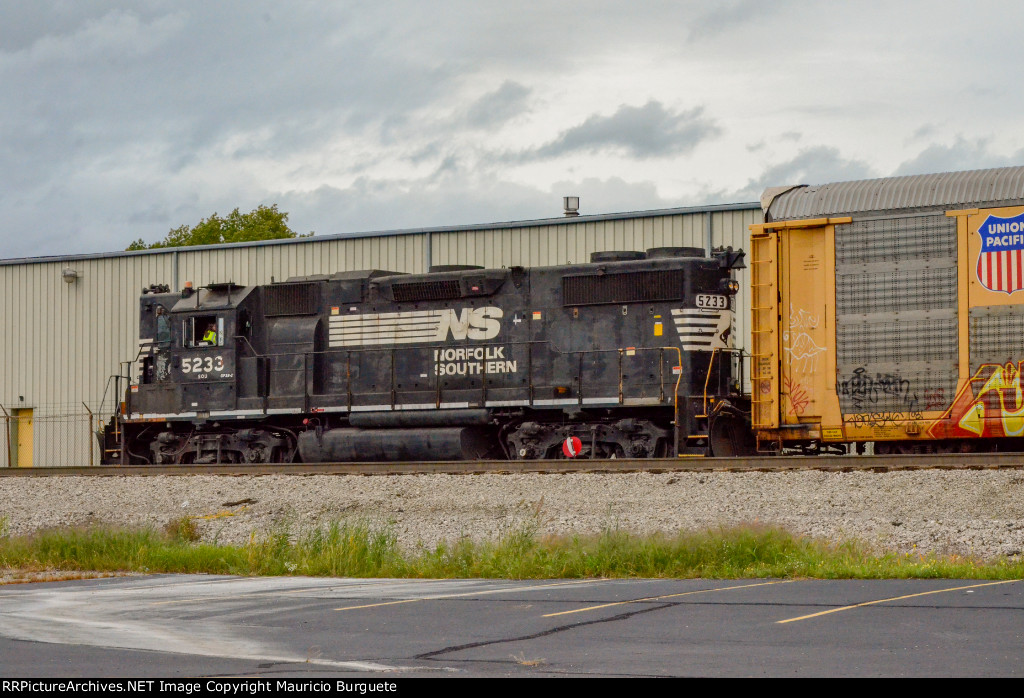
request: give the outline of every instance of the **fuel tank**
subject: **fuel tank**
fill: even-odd
[[[369,429],[339,428],[325,431],[318,437],[315,431],[302,432],[298,438],[299,452],[303,462],[402,461],[449,461],[483,459],[503,456],[497,450],[497,439],[485,429],[469,427],[401,429]]]

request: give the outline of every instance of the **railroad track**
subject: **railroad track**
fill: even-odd
[[[638,472],[775,472],[809,470],[844,472],[860,471],[883,472],[930,469],[953,470],[1024,469],[1024,453],[986,453],[982,454],[949,454],[862,456],[802,456],[727,458],[558,460],[506,461],[454,461],[421,463],[216,464],[137,466],[97,466],[0,468],[0,477],[207,475],[233,476],[282,474],[293,475],[318,475],[484,474],[546,473],[550,474]]]

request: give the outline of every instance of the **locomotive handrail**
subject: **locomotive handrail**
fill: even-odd
[[[395,356],[396,347],[383,347],[335,348],[307,351],[259,352],[245,335],[234,335],[235,339],[245,344],[254,359],[260,360],[270,372],[303,372],[303,407],[307,412],[311,407],[311,399],[317,396],[334,397],[345,395],[347,408],[351,409],[354,402],[352,387],[352,354],[379,354],[387,350],[391,358],[391,406],[397,405],[397,364]],[[613,353],[619,354],[619,387],[618,402],[623,405],[625,401],[622,359],[627,349],[617,348],[604,349],[564,350],[548,340],[529,340],[516,342],[489,342],[478,345],[484,348],[499,346],[526,347],[527,354],[529,389],[529,404],[534,404],[536,387],[532,369],[533,349],[534,345],[544,345],[553,353],[565,356],[577,355],[577,401],[583,405],[585,385],[584,356]],[[317,393],[311,390],[309,382],[309,371],[310,357],[337,355],[345,354],[345,391],[336,393]],[[665,350],[675,351],[678,356],[678,365],[682,366],[681,347],[644,346],[627,348],[629,352],[659,351],[658,402],[665,401],[665,376],[664,355]],[[274,366],[268,359],[301,356],[302,366],[284,367]],[[481,373],[481,397],[485,402],[488,394],[488,373],[485,365]],[[435,402],[440,407],[443,385],[438,374]],[[681,371],[675,386],[675,402],[677,403],[681,377]],[[269,387],[269,381],[263,388],[261,397],[265,397]],[[125,376],[111,376],[111,380]],[[430,345],[417,348],[429,349]],[[435,359],[435,367],[439,360]]]
[[[582,353],[594,354],[619,352],[619,348],[603,349],[571,350],[563,350],[552,344],[551,340],[531,340],[518,342],[512,341],[481,343],[474,345],[480,347],[505,346],[529,346],[546,344],[551,346],[552,350],[558,354],[567,355]],[[379,346],[380,347],[356,348],[347,347],[304,352],[298,352],[256,353],[254,349],[254,358],[264,358],[288,356],[296,356],[300,354],[316,355],[349,353],[353,352],[362,353],[367,353],[389,351],[391,347]],[[680,347],[639,346],[628,349],[638,351],[650,351],[664,349],[679,351]],[[411,349],[419,349],[439,348],[428,345],[407,347]],[[734,353],[741,351],[738,349],[721,349],[717,351]]]
[[[351,411],[356,401],[353,385],[352,359],[355,354],[380,355],[387,351],[390,358],[390,403],[393,409],[400,403],[397,376],[396,347],[344,347],[323,349],[316,351],[287,351],[262,354],[256,351],[247,338],[239,337],[245,342],[255,358],[261,361],[269,371],[302,371],[302,397],[305,411],[311,412],[319,398],[334,399],[343,398],[347,409]],[[660,404],[666,400],[666,351],[674,351],[677,357],[676,364],[679,368],[673,391],[673,440],[677,455],[681,444],[680,393],[683,377],[682,347],[676,346],[649,346],[571,351],[562,350],[549,340],[530,340],[517,342],[491,342],[479,344],[483,348],[498,346],[525,347],[529,382],[529,405],[535,405],[535,386],[532,365],[534,345],[543,345],[553,353],[568,357],[577,354],[576,366],[577,402],[582,406],[586,384],[584,355],[617,354],[619,359],[619,387],[618,404],[625,404],[623,369],[623,357],[629,353],[658,352],[659,373],[657,380],[659,386],[657,399]],[[343,391],[319,393],[309,383],[310,357],[345,356],[345,387]],[[435,406],[441,408],[444,387],[438,366],[440,359],[435,356]],[[277,368],[272,358],[297,357],[302,354],[302,367]],[[480,373],[481,405],[486,405],[489,375],[485,365]],[[717,353],[735,353],[736,350],[713,350],[709,372]],[[709,380],[708,376],[704,390],[705,414]],[[269,375],[264,391],[270,388]],[[416,348],[431,349],[430,344]]]
[[[315,396],[336,397],[344,395],[347,409],[351,410],[353,402],[351,361],[353,354],[380,354],[386,351],[391,359],[391,369],[389,379],[389,401],[393,407],[398,404],[397,373],[397,361],[394,357],[396,347],[370,347],[366,348],[337,348],[306,352],[285,352],[257,354],[257,358],[294,357],[302,355],[304,364],[300,367],[274,368],[275,371],[295,372],[302,371],[305,377],[303,393],[307,411],[311,406],[308,401]],[[520,342],[493,342],[479,345],[483,348],[494,346],[526,347],[529,379],[529,403],[534,405],[535,389],[532,363],[533,345],[547,345],[552,352],[565,356],[576,355],[577,402],[582,405],[586,386],[584,364],[585,356],[613,352],[622,355],[626,349],[591,349],[575,351],[563,351],[548,340],[531,340]],[[345,391],[335,393],[310,393],[308,387],[308,370],[310,357],[345,354]],[[658,401],[662,403],[665,399],[665,381],[664,350],[674,350],[681,355],[680,347],[635,347],[627,350],[634,353],[659,351]],[[438,368],[441,359],[435,358],[433,362],[436,376],[434,403],[438,408],[442,402],[443,386]],[[485,364],[479,374],[482,403],[486,401],[489,391],[489,373]],[[625,396],[621,390],[618,398],[619,404],[624,404]],[[620,363],[619,382],[623,383]]]
[[[310,411],[309,378],[308,371],[308,352],[304,352],[303,355],[303,411],[307,413]]]
[[[243,335],[235,335],[233,338],[236,340],[241,340],[245,342],[245,343],[253,354],[257,358],[261,356],[252,345],[248,338]]]
[[[697,416],[706,418],[708,415],[708,408],[707,404],[708,396],[708,386],[710,382],[710,378],[716,356],[718,352],[718,348],[712,350],[712,352],[706,373],[703,391],[703,399],[702,404],[703,414]]]

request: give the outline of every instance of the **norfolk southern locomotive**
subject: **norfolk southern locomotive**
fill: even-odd
[[[374,270],[302,277],[259,287],[222,283],[171,294],[166,286],[153,286],[142,295],[137,380],[128,390],[124,406],[102,435],[109,462],[144,464],[563,458],[567,455],[596,458],[747,453],[753,448],[748,399],[741,396],[742,378],[732,339],[736,283],[731,270],[743,267],[743,252],[718,249],[710,259],[700,248],[659,248],[641,252],[594,253],[590,263],[536,268],[435,267],[425,275]]]

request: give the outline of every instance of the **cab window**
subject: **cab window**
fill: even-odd
[[[165,310],[162,306],[158,306],[156,318],[156,336],[157,346],[162,349],[166,349],[170,347],[171,343],[171,327],[170,322]]]
[[[211,314],[210,316],[194,316],[185,320],[183,329],[184,347],[200,347],[223,346],[224,342],[223,319]]]

